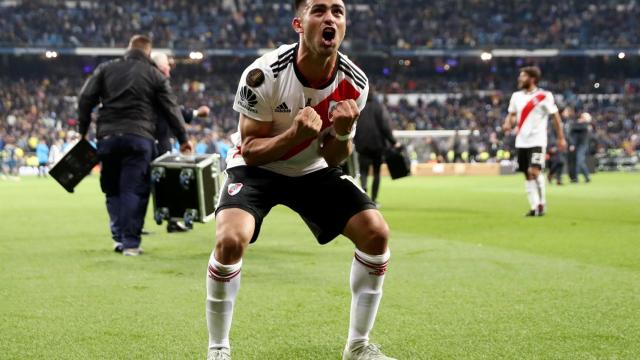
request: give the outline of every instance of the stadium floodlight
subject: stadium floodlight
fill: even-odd
[[[626,56],[627,55],[623,52],[619,52],[618,54],[618,58],[620,59],[624,59]]]
[[[45,52],[45,57],[49,59],[56,58],[58,57],[58,53],[55,51],[49,51],[49,50]]]
[[[198,51],[193,51],[189,53],[189,58],[193,60],[201,60],[204,58],[204,54],[202,52]]]
[[[599,82],[595,82],[597,83],[594,83],[593,87],[596,89],[598,89],[600,87],[600,83]]]
[[[488,61],[492,59],[492,54],[488,52],[483,52],[480,56],[481,60],[484,61]]]

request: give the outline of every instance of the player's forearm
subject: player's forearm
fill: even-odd
[[[508,114],[505,118],[504,122],[504,126],[510,128],[512,127],[514,122],[514,118],[515,118],[513,114]]]
[[[241,153],[245,161],[248,166],[259,166],[279,160],[298,144],[300,143],[289,130],[275,137],[267,138],[250,137],[244,140],[241,146]]]
[[[352,140],[344,141],[340,141],[333,137],[328,137],[325,141],[323,146],[320,150],[320,154],[331,167],[339,166],[352,152]]]
[[[557,139],[560,140],[564,140],[564,134],[562,120],[559,114],[557,112],[554,116],[554,125],[556,133]]]

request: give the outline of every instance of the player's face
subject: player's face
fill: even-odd
[[[300,30],[306,45],[315,53],[326,56],[331,56],[337,52],[344,38],[346,29],[346,9],[343,0],[309,0],[306,8],[301,11],[300,18]]]
[[[531,87],[533,83],[533,78],[531,78],[526,72],[522,72],[519,74],[518,81],[518,88],[521,89],[527,89]]]

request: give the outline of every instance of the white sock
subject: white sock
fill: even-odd
[[[356,249],[351,269],[350,282],[352,293],[352,298],[348,341],[350,348],[356,345],[368,343],[369,337],[369,333],[373,327],[382,295],[382,288],[390,254],[388,250],[385,254],[376,256],[366,254]]]
[[[541,174],[539,174],[536,180],[537,185],[540,199],[540,204],[543,204],[542,205],[546,204],[546,182],[544,176]]]
[[[537,182],[536,180],[527,180],[525,183],[525,187],[531,210],[535,210],[539,204],[540,202],[540,195],[538,187]]]
[[[206,304],[206,314],[209,336],[209,349],[219,349],[223,348],[230,349],[229,334],[231,326],[234,305],[236,296],[239,290],[240,284],[242,259],[237,264],[229,265],[224,265],[219,263],[212,252],[209,261],[208,272],[206,282],[207,293]]]

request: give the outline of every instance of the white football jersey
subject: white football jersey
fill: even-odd
[[[350,99],[354,99],[361,111],[365,106],[369,89],[368,80],[364,73],[343,54],[338,53],[337,68],[331,81],[321,89],[310,88],[295,66],[298,47],[298,43],[283,46],[260,57],[243,72],[237,91],[233,109],[238,112],[258,121],[273,122],[273,126],[271,136],[276,136],[289,129],[297,113],[306,106],[312,106],[322,119],[324,132],[330,127],[329,114],[337,102]],[[326,161],[319,154],[319,137],[304,142],[294,148],[279,160],[260,167],[287,176],[301,176],[328,167]],[[240,131],[232,135],[233,147],[229,152],[227,158],[228,168],[246,165],[241,153],[242,141]],[[355,135],[355,127],[351,137]]]
[[[547,147],[547,125],[549,116],[558,112],[552,93],[541,89],[537,89],[530,92],[522,90],[513,93],[509,105],[508,112],[516,115],[517,127],[516,148]]]

